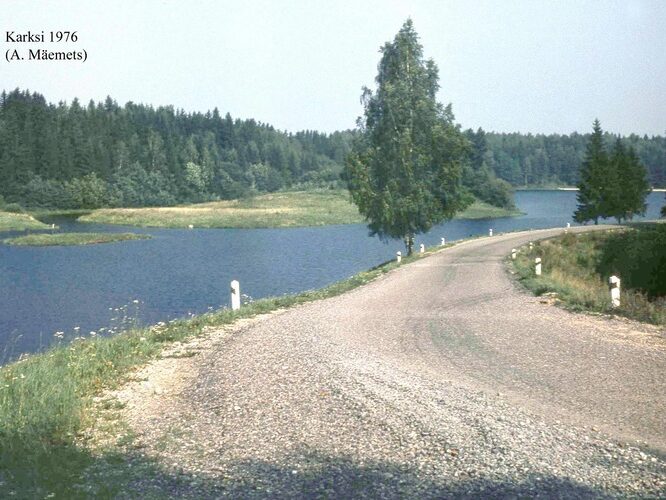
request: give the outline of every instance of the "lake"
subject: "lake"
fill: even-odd
[[[229,306],[229,282],[234,279],[240,280],[242,293],[253,299],[319,288],[391,259],[398,250],[405,251],[401,241],[382,242],[369,235],[364,225],[345,225],[309,228],[269,229],[154,229],[78,223],[70,218],[50,219],[61,227],[60,231],[121,232],[132,231],[151,235],[153,239],[76,247],[15,247],[0,244],[0,363],[15,359],[22,353],[42,350],[56,340],[54,334],[60,331],[65,338],[104,332],[133,323],[149,324]],[[517,191],[515,197],[517,206],[526,215],[509,218],[449,221],[416,238],[417,244],[436,245],[442,236],[451,241],[475,235],[486,235],[491,227],[496,235],[500,232],[566,226],[576,206],[576,193],[571,191]],[[647,218],[658,218],[665,194],[660,192],[649,195]],[[0,233],[4,238],[18,233]]]

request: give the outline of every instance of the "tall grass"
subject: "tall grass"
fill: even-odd
[[[514,264],[514,268],[521,282],[536,294],[555,293],[560,301],[566,306],[574,310],[582,310],[618,314],[631,318],[660,325],[666,324],[666,297],[649,300],[646,293],[640,290],[622,287],[621,307],[612,309],[607,282],[611,273],[600,271],[609,239],[630,237],[627,229],[607,231],[578,234],[569,233],[560,237],[535,243],[531,252],[528,246],[522,247]],[[542,275],[537,277],[534,268],[534,260],[537,256],[542,259]],[[626,277],[626,283],[631,281]]]

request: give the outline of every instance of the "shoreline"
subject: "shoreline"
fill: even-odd
[[[580,190],[576,187],[559,187],[555,189],[561,191],[577,191]],[[653,188],[652,187],[651,192],[666,192],[666,188]],[[524,189],[527,190],[532,190],[530,189]],[[543,189],[546,190],[551,190],[549,189]]]

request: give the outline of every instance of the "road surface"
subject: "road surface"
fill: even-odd
[[[662,329],[625,320],[567,312],[525,292],[515,283],[503,261],[512,249],[533,240],[560,234],[562,230],[543,230],[468,241],[398,269],[365,286],[333,298],[304,305],[211,333],[207,339],[182,348],[196,357],[166,357],[146,368],[140,378],[117,395],[127,404],[125,413],[142,447],[141,458],[158,462],[160,473],[147,474],[133,485],[133,492],[200,497],[368,497],[372,498],[485,497],[592,497],[661,496],[666,494],[666,423],[666,337]]]

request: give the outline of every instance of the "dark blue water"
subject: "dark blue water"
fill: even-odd
[[[57,339],[53,335],[59,331],[66,338],[95,331],[99,334],[132,321],[149,324],[203,312],[229,304],[229,282],[237,278],[241,284],[241,292],[255,299],[319,288],[391,259],[397,250],[405,251],[400,240],[385,244],[369,236],[364,225],[353,225],[284,229],[144,229],[77,223],[69,219],[59,219],[60,231],[142,232],[153,236],[150,240],[73,247],[13,247],[0,244],[0,362],[16,358],[20,353],[39,351]],[[520,217],[477,220],[455,220],[439,226],[417,239],[417,243],[438,244],[442,235],[451,241],[474,235],[485,235],[492,226],[495,232],[566,226],[576,206],[575,192],[557,191],[523,191],[516,193],[516,204],[526,215]],[[664,201],[664,193],[652,193],[648,199],[648,218],[657,218]]]

